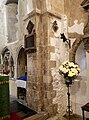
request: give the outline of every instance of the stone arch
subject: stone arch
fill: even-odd
[[[7,46],[2,50],[1,54],[2,60],[1,59],[3,66],[4,64],[4,68],[3,69],[11,71],[9,73],[10,78],[14,78],[14,63],[13,56],[11,54],[10,50]]]
[[[17,56],[17,77],[19,77],[23,76],[27,74],[26,71],[27,63],[27,59],[24,47],[20,46]]]
[[[9,50],[10,51],[8,47],[7,46],[3,48],[1,54],[1,55],[7,50]]]
[[[77,50],[79,46],[82,42],[82,38],[80,37],[78,38],[77,38],[73,44],[71,49],[69,53],[69,61],[75,62],[75,55]]]
[[[9,68],[9,61],[10,55],[10,51],[8,47],[6,47],[2,50],[1,54],[2,60],[1,58],[2,63],[4,66],[4,68],[2,69],[8,70]]]

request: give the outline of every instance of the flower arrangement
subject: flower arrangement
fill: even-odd
[[[74,62],[65,61],[67,62],[65,62],[60,66],[58,70],[60,74],[64,77],[66,83],[66,81],[70,81],[69,82],[71,81],[71,83],[73,79],[74,80],[80,72],[80,69],[78,65],[73,63]]]

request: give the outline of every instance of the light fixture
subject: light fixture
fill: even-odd
[[[65,41],[69,46],[70,49],[71,47],[71,45],[70,40],[65,37],[64,33],[61,34],[61,40],[62,38],[64,43]]]

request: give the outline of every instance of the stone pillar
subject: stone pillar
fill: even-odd
[[[50,54],[55,52],[55,47],[50,44],[50,33],[49,29],[50,29],[49,27],[50,23],[49,19],[50,15],[47,13],[46,15],[44,12],[42,19],[43,28],[42,28],[43,44],[44,45],[43,48],[44,48],[43,51],[44,49],[43,54],[43,67],[44,65],[43,72],[43,76],[44,92],[44,99],[43,97],[44,101],[44,106],[45,112],[46,110],[49,114],[49,116],[52,116],[56,114],[57,112],[57,104],[54,104],[53,101],[54,96],[55,98],[56,93],[53,89],[53,83],[52,85],[53,79],[53,75],[52,77],[51,69],[56,67],[56,62],[55,60],[51,60],[50,55]]]
[[[53,31],[52,33],[52,26],[53,19],[57,19],[60,20],[60,16],[59,14],[55,14],[59,11],[55,12],[50,12],[51,10],[50,5],[51,7],[54,3],[53,1],[53,3],[48,0],[41,1],[39,0],[35,0],[39,2],[32,4],[37,8],[30,13],[29,12],[29,17],[28,17],[24,20],[26,25],[27,25],[26,21],[30,19],[34,24],[34,28],[36,33],[36,40],[35,38],[36,44],[36,52],[33,53],[29,52],[27,54],[27,72],[28,76],[27,85],[27,102],[29,107],[38,112],[43,111],[47,112],[50,115],[48,116],[52,116],[56,114],[57,112],[57,103],[59,102],[57,98],[54,104],[53,100],[56,96],[56,92],[54,88],[53,90],[53,79],[52,72],[51,70],[56,68],[56,58],[55,60],[51,59],[51,52],[53,56],[55,53],[55,44],[52,42],[55,42]],[[58,91],[62,94],[60,95],[63,96],[63,92]],[[61,98],[61,106],[62,106],[62,102],[63,100]],[[40,3],[40,8],[38,4],[38,3]],[[53,6],[53,10],[55,7],[56,6]],[[58,2],[57,2],[58,4],[60,3]],[[53,40],[54,38],[54,41],[51,41]],[[49,34],[51,33],[52,35]],[[41,4],[42,2],[42,6]],[[34,5],[36,4],[36,6]],[[62,108],[64,107],[60,107]],[[47,11],[48,10],[50,11]],[[51,39],[52,37],[52,40]],[[59,89],[60,91],[60,88]],[[64,92],[64,89],[63,90]]]
[[[7,32],[8,36],[8,43],[16,41],[16,37],[17,27],[17,21],[18,23],[17,16],[17,4],[15,3],[8,3],[10,4],[6,4],[6,9],[7,23],[7,28],[8,34]]]
[[[35,45],[36,43],[36,52],[32,53],[34,52],[28,52],[27,55],[27,72],[28,76],[27,85],[27,95],[26,95],[28,106],[29,104],[29,107],[38,112],[40,112],[44,110],[43,95],[44,97],[43,88],[44,90],[43,81],[43,66],[44,68],[43,63],[43,48],[42,44],[43,42],[42,37],[42,33],[41,28],[42,30],[41,26],[42,28],[41,23],[42,25],[41,21],[40,17],[41,19],[40,13],[39,15],[36,11],[35,13],[35,17],[33,13],[33,15],[31,19],[32,23],[34,24],[34,28],[36,32]]]

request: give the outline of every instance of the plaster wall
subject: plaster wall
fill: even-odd
[[[0,10],[1,8],[0,13],[1,18],[0,21],[0,44],[1,42],[0,47],[0,54],[3,48],[4,48],[6,43],[7,43],[7,38],[6,34],[7,36],[6,27],[6,19],[5,14],[6,16],[5,11],[6,13],[5,5],[3,5],[3,0],[1,5],[0,3]]]
[[[17,4],[11,3],[13,4],[9,4],[6,6],[6,10],[7,14],[6,13],[7,19],[7,25],[8,37],[8,41],[9,43],[12,42],[16,41],[16,36],[17,28],[17,24],[16,26],[17,22],[18,22],[16,17],[17,13]]]

